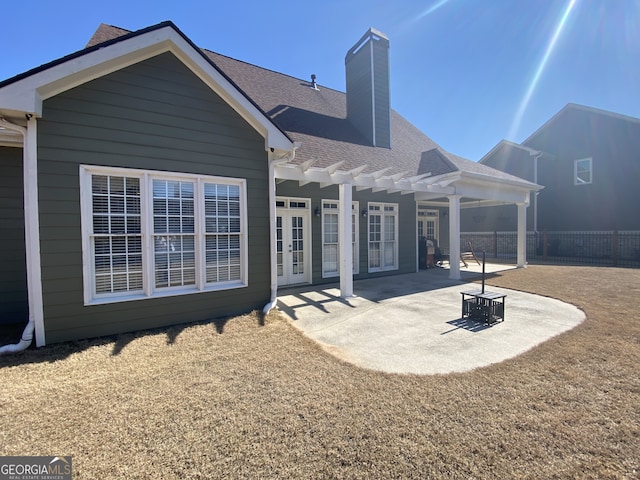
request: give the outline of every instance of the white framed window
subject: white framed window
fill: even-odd
[[[82,165],[80,169],[80,180],[84,291],[85,304],[102,303],[243,287],[247,285],[247,243],[246,180],[209,176]]]
[[[335,200],[322,200],[322,272],[323,278],[338,276],[340,274],[338,229],[339,227],[339,202]],[[359,220],[358,216],[359,206],[359,202],[352,202],[352,212],[351,216],[352,224],[352,236],[353,274],[359,273],[359,251],[358,247],[359,229]]]
[[[398,269],[398,204],[374,203],[368,203],[368,242],[369,272],[381,271]]]
[[[574,161],[574,185],[584,185],[591,184],[593,180],[592,163],[592,158],[582,158]]]

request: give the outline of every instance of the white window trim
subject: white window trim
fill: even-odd
[[[574,185],[577,186],[588,185],[593,183],[593,164],[592,157],[583,158],[574,160]],[[578,163],[588,161],[589,169],[590,181],[588,182],[578,181]]]
[[[395,203],[389,203],[369,202],[367,208],[368,215],[367,218],[367,243],[368,259],[367,264],[369,273],[397,270],[399,269],[399,239],[398,235],[399,229],[399,206]],[[394,227],[395,230],[394,235],[395,250],[394,248],[394,265],[385,267],[383,264],[383,257],[384,251],[382,247],[384,243],[385,226],[384,225],[385,207],[394,207],[393,214],[395,218]],[[381,225],[381,238],[380,242],[381,246],[380,253],[380,267],[371,267],[370,250],[370,216],[380,214],[382,218]],[[372,206],[380,207],[380,211],[371,211]]]
[[[325,241],[325,213],[339,214],[339,200],[323,199],[321,201],[321,234],[322,256],[322,278],[326,278],[339,277],[340,273],[339,262],[339,250],[338,253],[338,268],[336,272],[325,272],[325,257],[324,253]],[[353,255],[353,269],[352,274],[359,274],[359,201],[352,201],[352,222],[355,218],[352,235],[356,239],[350,243],[352,243]],[[328,212],[325,212],[324,204],[329,204],[336,205],[336,208]],[[339,242],[337,244],[339,247]]]
[[[182,173],[84,165],[80,165],[80,189],[84,304],[89,305],[113,303],[136,300],[242,288],[248,286],[248,263],[247,192],[245,179]],[[143,292],[124,292],[101,294],[95,293],[95,265],[91,237],[93,230],[92,188],[91,179],[92,175],[124,176],[138,178],[140,182],[143,279]],[[153,203],[151,183],[153,179],[163,179],[188,181],[195,183],[194,207],[195,211],[196,279],[195,285],[156,288],[154,284]],[[240,280],[207,284],[204,237],[204,182],[238,186],[240,190]]]

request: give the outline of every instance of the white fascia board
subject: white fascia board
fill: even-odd
[[[17,134],[5,133],[0,130],[0,146],[13,147],[23,148],[23,138]]]
[[[462,209],[468,209],[480,207],[501,206],[508,205],[512,204],[503,201],[489,200],[472,200],[470,201],[462,201],[460,207]]]
[[[293,144],[266,116],[174,29],[168,25],[83,54],[19,80],[0,89],[0,109],[33,114],[39,118],[42,114],[42,102],[47,99],[92,80],[166,52],[172,53],[251,125],[257,131],[265,138],[265,149],[285,150],[289,151],[293,149]]]
[[[22,142],[17,142],[4,139],[0,137],[0,147],[21,148],[22,148],[23,144]]]
[[[529,190],[518,188],[498,188],[494,185],[483,185],[476,183],[461,182],[455,185],[455,193],[464,197],[485,200],[490,200],[508,203],[528,203],[529,195]]]
[[[447,196],[441,193],[435,192],[416,192],[415,195],[415,200],[423,202],[429,202],[429,205],[434,206],[443,206],[448,208],[448,200],[435,201]],[[454,192],[450,193],[453,194]]]
[[[522,180],[516,179],[509,179],[490,176],[483,174],[468,172],[463,172],[461,178],[463,181],[476,184],[489,186],[492,188],[512,188],[529,191],[538,191],[543,189],[544,187],[523,179]]]
[[[483,164],[499,150],[503,147],[515,148],[520,150],[527,151],[530,155],[534,155],[540,153],[540,152],[529,147],[504,139],[499,142],[487,153],[476,163]]]

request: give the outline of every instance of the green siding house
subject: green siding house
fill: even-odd
[[[388,38],[372,28],[348,52],[345,61],[348,79],[346,94],[262,68],[196,47],[172,22],[166,22],[133,32],[102,24],[84,49],[0,83],[0,209],[2,236],[0,271],[0,323],[26,322],[22,347],[34,336],[38,345],[221,317],[276,306],[278,290],[290,285],[339,282],[342,296],[352,296],[354,279],[413,272],[419,268],[419,237],[436,238],[455,258],[459,255],[460,209],[471,203],[515,203],[523,220],[534,183],[449,154],[389,107]],[[459,266],[453,261],[450,276],[459,279]],[[517,263],[524,265],[524,239]]]

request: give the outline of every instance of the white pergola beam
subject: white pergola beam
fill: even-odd
[[[367,175],[375,179],[381,178],[384,174],[390,170],[391,170],[391,167],[387,167],[385,168],[371,173]]]
[[[312,158],[300,164],[298,167],[302,172],[306,172],[311,166],[317,162],[317,160],[316,158]]]
[[[460,204],[460,208],[468,208],[473,206],[486,205],[528,203],[528,189],[516,186],[497,183],[480,182],[476,179],[467,179],[461,176],[460,172],[433,177],[427,174],[404,178],[407,172],[402,172],[387,176],[383,175],[391,169],[391,166],[372,173],[362,174],[366,167],[362,166],[348,171],[339,170],[345,161],[339,161],[328,167],[318,168],[310,166],[317,161],[313,158],[298,165],[289,164],[275,165],[275,173],[278,181],[289,180],[298,181],[301,187],[310,183],[318,183],[323,188],[332,185],[350,183],[358,192],[369,188],[374,192],[387,191],[391,193],[401,192],[405,194],[414,193],[417,201],[427,201],[455,194],[463,198],[480,199],[475,204],[466,202]]]
[[[337,162],[330,166],[325,168],[325,171],[330,175],[332,175],[337,172],[338,169],[344,164],[344,160]]]
[[[414,176],[407,179],[411,184],[414,184],[423,179],[431,176],[432,174],[431,172],[427,172],[429,173]]]
[[[363,165],[363,166],[355,168],[347,172],[345,172],[353,178],[357,177],[358,176],[366,169],[368,165]]]

